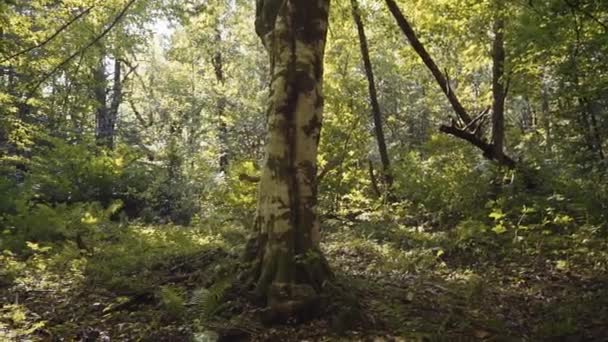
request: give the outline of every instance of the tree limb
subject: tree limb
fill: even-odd
[[[32,88],[27,96],[28,100],[34,93],[42,83],[43,83],[56,72],[62,68],[66,65],[73,59],[80,54],[83,53],[92,46],[94,45],[107,35],[125,15],[130,7],[138,0],[130,0],[121,11],[105,29],[101,33],[82,48],[74,53],[57,65],[50,71],[43,75],[43,76]]]
[[[469,132],[458,128],[454,126],[441,125],[439,129],[441,132],[452,135],[459,138],[467,141],[482,150],[483,156],[491,160],[494,160],[510,168],[514,168],[516,163],[513,159],[506,155],[502,152],[496,152],[492,144],[488,143],[474,133]]]
[[[394,0],[386,0],[386,3],[401,30],[424,63],[429,69],[444,93],[447,97],[455,112],[465,124],[469,124],[472,120],[450,86],[446,76],[441,71],[424,46],[420,41],[411,26],[398,7]]]
[[[92,5],[71,19],[60,27],[51,35],[41,42],[35,45],[28,48],[22,50],[14,54],[7,57],[0,62],[0,64],[15,58],[19,56],[27,53],[33,50],[41,47],[45,45],[51,41],[75,22],[90,12],[96,5]]]

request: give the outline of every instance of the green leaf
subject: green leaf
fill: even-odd
[[[494,219],[496,221],[500,220],[506,216],[502,211],[503,210],[499,208],[497,209],[496,209],[488,215],[489,217]]]
[[[506,227],[502,224],[495,225],[492,229],[495,233],[500,235],[501,234],[505,233],[507,231]]]

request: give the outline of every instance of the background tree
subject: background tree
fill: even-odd
[[[383,127],[382,116],[380,109],[372,65],[370,59],[367,38],[366,38],[364,25],[361,16],[357,0],[351,0],[352,13],[357,29],[359,40],[359,44],[368,84],[370,103],[371,104],[375,135],[382,164],[382,172],[385,185],[390,196],[393,179],[390,168],[390,160],[387,149],[385,139]],[[373,168],[369,173],[373,178]],[[371,169],[371,161],[370,166]]]

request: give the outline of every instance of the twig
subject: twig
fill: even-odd
[[[476,123],[486,115],[487,115],[490,109],[490,107],[488,107],[484,110],[467,125],[461,130],[467,131],[469,128],[473,128],[475,133],[480,125],[476,126],[474,126]]]

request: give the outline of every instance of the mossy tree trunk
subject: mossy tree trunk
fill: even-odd
[[[256,30],[269,54],[272,74],[268,107],[268,130],[265,158],[258,191],[258,203],[255,224],[255,237],[249,241],[245,259],[251,263],[250,280],[259,298],[264,300],[267,307],[267,319],[274,321],[312,314],[318,306],[320,293],[324,283],[331,274],[326,262],[319,249],[319,222],[316,212],[317,182],[316,177],[317,169],[316,160],[322,120],[323,101],[322,88],[324,52],[328,22],[329,0],[257,0],[256,17]]]
[[[222,24],[219,18],[215,24],[215,51],[212,58],[212,63],[218,85],[221,90],[217,97],[216,109],[218,125],[218,138],[220,146],[219,165],[220,172],[227,173],[228,171],[229,160],[228,139],[228,129],[225,116],[227,100],[223,88],[225,84],[224,59],[222,51],[223,47],[222,34]]]

